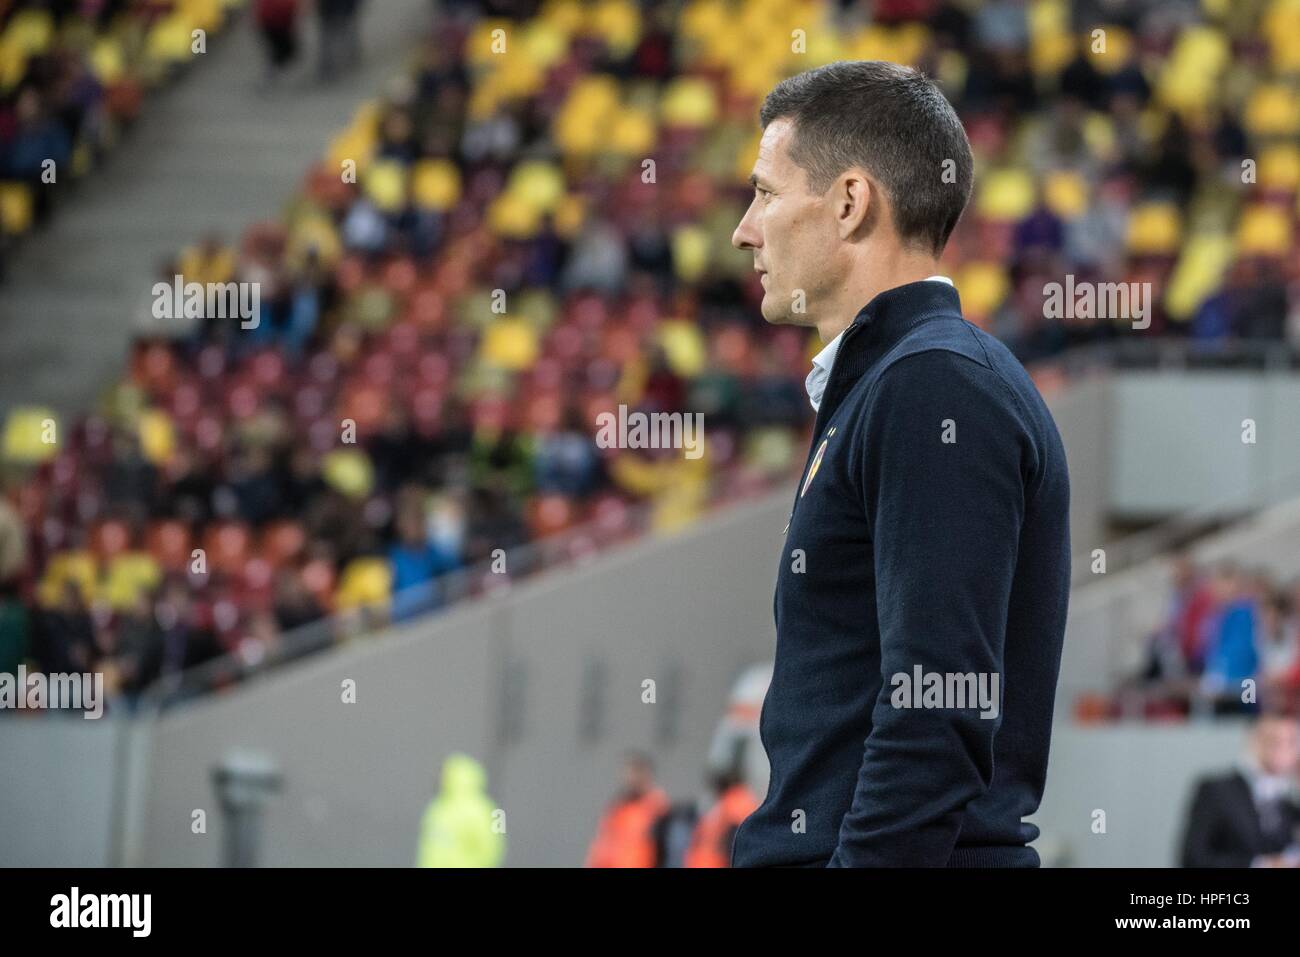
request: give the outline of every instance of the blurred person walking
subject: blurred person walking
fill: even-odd
[[[267,54],[267,68],[263,86],[268,87],[278,80],[287,66],[297,57],[299,44],[298,29],[300,10],[298,0],[255,0],[254,11],[255,22],[262,35]]]
[[[466,754],[454,753],[444,761],[441,774],[441,791],[428,805],[422,819],[416,866],[428,868],[482,868],[499,866],[505,855],[505,835],[496,828],[494,803],[486,793],[487,775],[481,763]]]
[[[653,763],[647,754],[633,752],[626,756],[623,773],[623,786],[602,817],[587,856],[585,866],[596,868],[651,868],[659,865],[656,832],[659,821],[669,811],[670,805],[665,793],[655,782]]]
[[[319,28],[319,54],[318,69],[320,79],[324,81],[335,79],[342,71],[356,66],[360,58],[359,21],[360,0],[316,0],[316,10]]]

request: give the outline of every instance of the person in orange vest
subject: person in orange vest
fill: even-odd
[[[650,868],[658,865],[658,849],[655,835],[657,822],[669,809],[668,797],[655,781],[653,765],[648,755],[634,751],[626,757],[623,775],[623,788],[602,816],[585,861],[586,867],[619,868]]]
[[[721,771],[714,776],[714,788],[718,799],[699,820],[684,858],[684,866],[688,868],[727,868],[731,866],[732,845],[736,831],[742,821],[759,806],[759,801],[738,773]]]

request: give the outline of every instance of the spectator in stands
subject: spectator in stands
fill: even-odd
[[[455,554],[430,538],[430,517],[426,511],[427,489],[408,488],[395,520],[397,540],[390,548],[388,558],[393,570],[393,597],[392,620],[399,621],[438,605],[434,586],[439,576],[455,568],[458,563]]]
[[[281,632],[288,632],[318,620],[325,614],[319,601],[305,585],[300,571],[295,568],[284,568],[276,576],[275,593],[273,610],[277,627]]]
[[[83,672],[88,670],[94,655],[94,627],[83,593],[77,582],[69,580],[62,585],[57,604],[43,611],[40,624],[40,643],[38,657],[44,671],[51,673]]]
[[[1254,702],[1244,693],[1243,682],[1256,677],[1258,665],[1257,633],[1258,629],[1258,595],[1252,579],[1244,574],[1234,565],[1228,564],[1221,568],[1219,582],[1219,609],[1209,623],[1209,635],[1201,687],[1204,694],[1212,700],[1216,713],[1254,710]]]
[[[1264,605],[1261,623],[1261,699],[1293,713],[1300,700],[1300,619],[1294,602],[1300,598],[1300,583],[1293,584],[1289,593],[1280,590],[1272,591]]]
[[[1300,867],[1300,806],[1296,800],[1296,776],[1300,751],[1300,731],[1294,718],[1277,715],[1260,716],[1251,730],[1248,749],[1240,767],[1227,775],[1202,779],[1196,786],[1185,830],[1181,863],[1185,867]]]
[[[603,814],[586,858],[585,866],[603,868],[647,868],[659,866],[655,834],[657,823],[669,809],[669,799],[655,782],[653,763],[649,756],[640,752],[632,752],[625,757],[622,788]]]
[[[70,173],[72,141],[66,128],[50,113],[39,92],[33,88],[26,88],[18,96],[15,112],[16,124],[6,149],[0,152],[0,177],[27,183],[34,198],[38,220],[47,216],[51,195],[49,174]]]

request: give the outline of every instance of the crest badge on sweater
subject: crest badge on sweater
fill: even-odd
[[[803,497],[820,467],[830,438],[835,433],[835,427],[833,426],[827,431],[827,436],[820,445],[811,464],[803,486],[800,493],[800,498]]]

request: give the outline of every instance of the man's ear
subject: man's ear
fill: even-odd
[[[843,240],[869,235],[874,229],[879,217],[883,194],[877,183],[858,167],[851,167],[838,177],[832,188],[835,214],[839,236]]]

